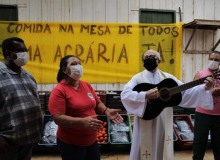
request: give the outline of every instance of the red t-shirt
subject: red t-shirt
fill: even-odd
[[[79,83],[79,88],[77,89],[74,88],[68,84],[63,80],[52,90],[51,95],[50,95],[48,107],[51,114],[52,115],[62,113],[66,113],[64,114],[73,117],[84,117],[96,115],[95,110],[95,108],[100,101],[98,97],[90,84],[86,82],[80,80]],[[96,141],[97,133],[97,132],[84,127],[76,127],[68,128],[60,126],[58,126],[57,137],[62,141],[65,143],[80,146],[88,146],[92,144]]]

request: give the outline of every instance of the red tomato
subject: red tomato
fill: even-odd
[[[104,138],[102,137],[100,137],[101,142]]]
[[[107,126],[107,122],[104,122],[103,125],[104,127]]]

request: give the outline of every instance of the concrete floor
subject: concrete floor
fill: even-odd
[[[109,152],[107,153],[101,152],[101,160],[129,160],[129,151],[118,151],[116,152]],[[32,160],[61,160],[60,154],[56,152],[54,153],[48,153],[34,152],[32,158]],[[174,154],[174,160],[192,160],[192,150],[184,150],[180,151],[175,151]],[[214,158],[213,153],[211,149],[207,149],[204,159],[205,160],[214,160]]]

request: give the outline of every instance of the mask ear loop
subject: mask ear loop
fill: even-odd
[[[10,58],[10,59],[14,61],[14,59]],[[16,59],[15,58],[15,60],[16,60]]]
[[[17,58],[16,59],[12,59],[10,56],[10,59],[14,61],[15,60],[18,58],[17,54],[15,52],[9,51],[14,54],[15,54]]]

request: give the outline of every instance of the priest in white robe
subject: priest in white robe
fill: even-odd
[[[163,72],[157,68],[160,62],[160,54],[153,50],[148,50],[143,56],[145,70],[135,75],[125,86],[121,94],[121,98],[122,102],[128,113],[134,115],[134,123],[132,143],[130,156],[130,160],[173,160],[173,108],[169,107],[165,108],[157,117],[152,120],[143,120],[142,118],[145,112],[145,108],[147,103],[147,99],[154,99],[158,98],[159,93],[157,88],[151,89],[152,90],[138,92],[132,90],[136,85],[140,83],[146,83],[157,84],[166,78],[170,78],[177,82],[178,85],[184,84],[172,75],[167,73]],[[202,107],[205,109],[213,109],[213,104],[212,95],[210,90],[213,84],[212,78],[208,78],[203,82],[206,84],[199,85],[190,89],[186,90],[182,92],[182,102],[178,105],[187,108],[194,108],[198,106]]]

